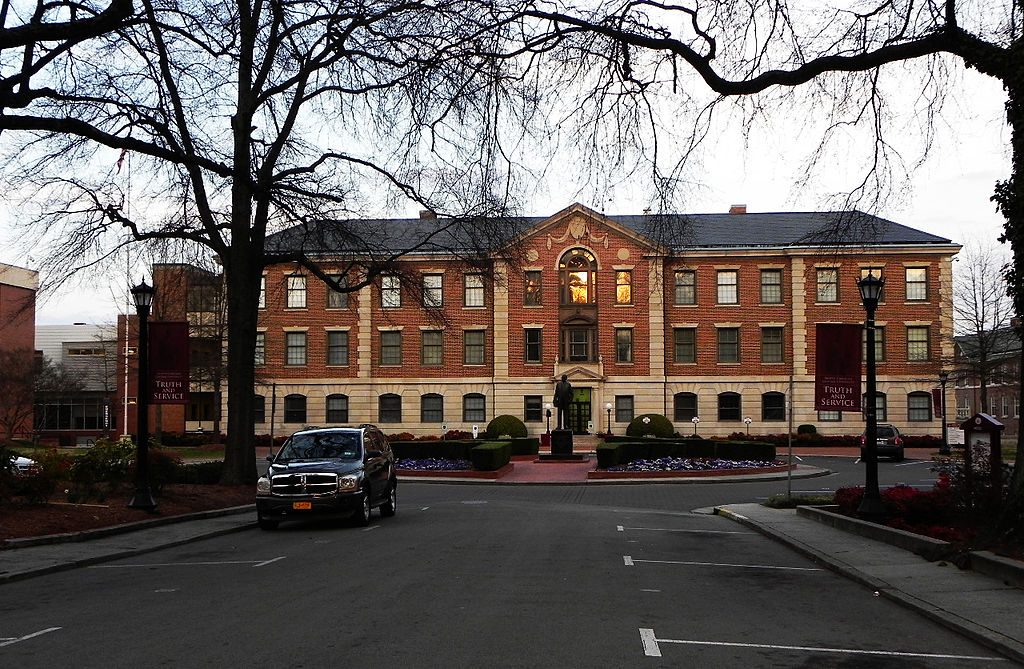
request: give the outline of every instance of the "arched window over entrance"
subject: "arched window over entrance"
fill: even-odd
[[[560,287],[560,301],[561,305],[584,304],[594,303],[595,291],[596,258],[590,252],[584,249],[574,248],[565,253],[559,263]]]

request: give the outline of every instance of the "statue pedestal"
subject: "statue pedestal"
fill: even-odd
[[[556,429],[551,432],[551,450],[552,456],[571,456],[573,453],[573,434],[571,430],[561,429]]]

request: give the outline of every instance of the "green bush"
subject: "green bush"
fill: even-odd
[[[600,444],[596,447],[597,463],[598,468],[605,469],[622,464],[622,443],[606,443]]]
[[[160,493],[165,485],[176,482],[178,478],[178,470],[182,465],[181,459],[175,452],[164,450],[154,449],[149,451],[149,476],[150,484],[154,492]]]
[[[793,508],[797,506],[817,506],[832,505],[834,502],[834,497],[830,495],[826,496],[800,495],[789,496],[782,494],[771,497],[763,503],[770,508],[782,509]]]
[[[708,439],[696,438],[687,438],[684,443],[684,449],[682,457],[694,459],[700,458],[705,459],[714,459],[717,455],[717,446],[716,442]]]
[[[671,422],[664,416],[657,414],[644,414],[634,418],[630,423],[626,431],[627,436],[634,437],[640,437],[649,435],[661,438],[670,438],[674,436],[674,429]]]
[[[723,441],[715,443],[715,457],[720,459],[737,461],[752,460],[770,462],[776,459],[776,449],[773,444],[761,442]]]
[[[538,437],[527,437],[523,438],[513,438],[510,442],[512,455],[538,455],[540,444]]]
[[[815,426],[812,424],[802,424],[797,427],[797,434],[816,434],[817,431]]]
[[[492,439],[504,436],[508,436],[514,438],[524,438],[528,436],[528,432],[526,427],[522,420],[515,416],[509,415],[500,415],[491,420],[486,429],[485,433],[488,439]]]
[[[421,441],[396,441],[389,442],[397,460],[398,459],[424,459],[428,458],[461,459],[470,460],[469,450],[482,442],[475,440],[443,440]]]
[[[135,448],[131,440],[125,437],[116,442],[106,439],[98,439],[88,451],[74,459],[69,470],[69,477],[72,484],[71,501],[82,501],[91,500],[102,501],[106,499],[106,494],[98,487],[102,484],[106,484],[107,490],[111,490],[125,483],[130,479],[133,469],[133,459]]]
[[[486,442],[476,446],[470,450],[470,460],[475,470],[486,471],[493,471],[499,469],[509,463],[511,458],[511,444],[507,441],[500,442]]]

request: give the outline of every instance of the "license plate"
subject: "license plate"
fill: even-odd
[[[311,502],[293,502],[293,510],[311,510],[312,507]]]

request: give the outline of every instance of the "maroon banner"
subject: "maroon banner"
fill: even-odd
[[[190,357],[188,323],[184,322],[156,322],[149,324],[149,388],[151,404],[187,404],[189,400],[189,369]]]
[[[815,392],[815,408],[819,411],[861,411],[861,377],[862,335],[863,329],[861,325],[835,324],[816,324]]]
[[[942,405],[941,396],[941,389],[932,389],[933,409],[933,413],[936,418],[943,418],[944,408]]]

